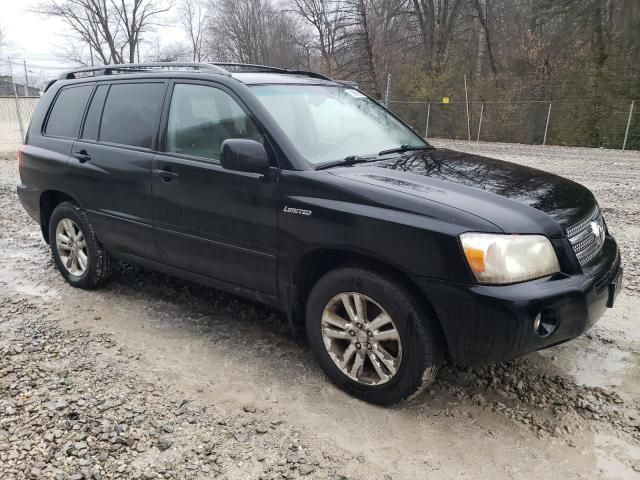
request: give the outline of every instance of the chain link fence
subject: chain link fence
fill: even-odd
[[[16,151],[22,143],[32,115],[40,98],[38,97],[0,97],[0,154],[10,154]]]
[[[598,105],[589,102],[571,101],[473,102],[453,102],[449,103],[429,102],[389,101],[389,108],[422,135],[430,137],[484,141],[593,147],[640,150],[640,101],[622,101]]]
[[[640,101],[620,101],[597,107],[587,102],[563,101],[552,102],[538,101],[508,102],[453,102],[449,103],[388,101],[390,109],[422,135],[429,137],[530,144],[579,146],[634,150],[640,150]],[[40,97],[12,97],[0,97],[0,153],[14,153],[20,145]]]

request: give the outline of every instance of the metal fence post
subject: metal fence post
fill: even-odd
[[[468,141],[471,141],[470,118],[469,111],[469,102],[468,97],[467,80],[466,75],[464,75],[465,100],[466,106],[467,123],[468,135]]]
[[[29,96],[29,81],[26,60],[23,60],[24,72],[25,78],[25,82],[23,91],[24,95],[22,96],[26,97]]]
[[[482,124],[483,120],[484,104],[483,102],[481,105],[481,110],[480,115],[478,128],[477,137],[476,141],[479,142],[480,138]]]
[[[10,74],[14,92],[14,96],[15,102],[16,112],[19,124],[20,131],[21,137],[21,142],[25,141],[24,125],[22,120],[22,116],[20,111],[20,107],[18,98],[17,89],[13,75],[11,59],[9,57],[8,61]]]
[[[622,149],[624,151],[626,148],[627,141],[633,114],[634,107],[635,101],[632,101],[631,104],[627,123],[625,133]]]
[[[387,77],[387,83],[385,93],[384,102],[384,106],[388,108],[389,99],[390,89],[391,78],[391,74],[389,73]]]
[[[543,146],[546,145],[547,140],[548,130],[550,119],[552,104],[552,102],[549,102],[549,106],[548,111],[546,122],[544,135],[543,142]]]
[[[427,111],[426,127],[425,132],[425,138],[428,138],[429,131],[430,113],[431,108],[431,104],[429,101]]]

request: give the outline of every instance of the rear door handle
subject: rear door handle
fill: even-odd
[[[169,182],[174,178],[179,176],[179,174],[170,170],[154,169],[153,174],[159,177],[165,182]]]
[[[83,149],[73,153],[73,156],[81,162],[79,163],[84,163],[91,160],[91,155],[84,149]]]

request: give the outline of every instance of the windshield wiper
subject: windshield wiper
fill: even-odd
[[[405,144],[398,147],[390,149],[380,151],[378,154],[379,156],[394,153],[403,153],[408,151],[425,150],[430,150],[434,148],[429,145],[420,146],[416,146]]]
[[[355,155],[351,155],[346,157],[342,160],[325,163],[320,165],[315,168],[315,170],[319,170],[339,166],[346,166],[369,162],[376,157],[364,157]]]

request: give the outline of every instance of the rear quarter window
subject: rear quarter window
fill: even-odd
[[[48,118],[45,129],[45,135],[54,136],[73,138],[77,137],[80,125],[86,104],[93,88],[93,84],[62,88],[57,96]]]
[[[103,111],[99,137],[98,141],[145,148],[151,148],[156,123],[160,114],[165,87],[163,83],[133,83],[129,84],[111,84]]]

